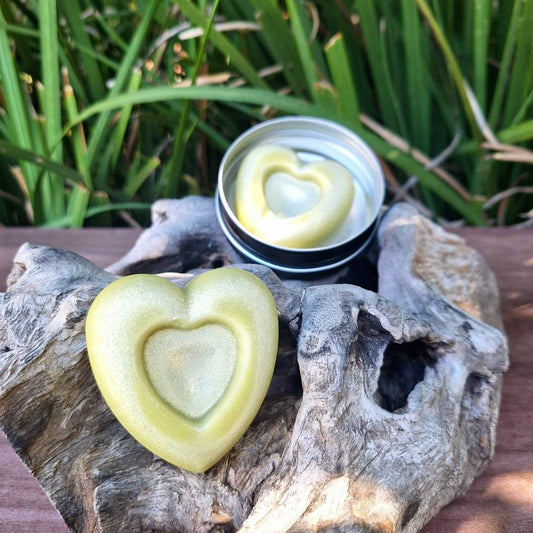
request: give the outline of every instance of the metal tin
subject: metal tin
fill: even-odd
[[[334,122],[312,117],[285,117],[260,123],[239,136],[226,151],[219,169],[216,203],[217,216],[223,232],[237,251],[253,261],[267,266],[277,271],[295,275],[316,273],[341,267],[359,255],[369,243],[376,227],[379,213],[384,200],[385,184],[382,170],[375,155],[365,142],[353,132]],[[352,207],[343,224],[327,244],[313,248],[289,248],[272,245],[256,237],[241,224],[235,213],[235,181],[240,164],[249,151],[262,144],[277,144],[293,149],[304,163],[326,158],[342,164],[353,176],[355,191]]]

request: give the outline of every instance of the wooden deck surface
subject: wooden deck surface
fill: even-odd
[[[484,256],[497,276],[501,294],[501,305],[505,328],[509,338],[511,365],[504,382],[495,456],[488,468],[474,483],[466,494],[445,507],[424,529],[423,533],[533,533],[533,230],[464,228],[456,231]],[[0,533],[65,533],[68,528],[0,431]],[[0,228],[0,292],[5,291],[5,280],[11,268],[12,260],[19,246],[25,242],[48,245],[77,252],[100,266],[106,266],[121,256],[132,246],[140,231],[131,229],[40,230],[29,228]]]

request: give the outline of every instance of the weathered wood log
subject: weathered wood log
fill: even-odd
[[[120,426],[103,401],[92,377],[85,349],[84,324],[87,311],[96,294],[116,277],[74,254],[43,247],[23,246],[16,255],[6,294],[0,294],[0,426],[74,532],[221,531],[279,532],[292,531],[414,532],[419,530],[441,507],[466,490],[493,454],[502,375],[507,367],[507,346],[500,324],[496,283],[484,261],[462,242],[415,213],[410,207],[400,204],[391,208],[379,226],[378,294],[348,282],[323,285],[281,282],[269,269],[255,265],[234,265],[257,274],[273,292],[280,316],[281,336],[277,367],[269,394],[250,429],[226,457],[204,474],[193,474],[167,464],[143,448]],[[204,198],[204,215],[190,222],[190,200],[158,203],[153,208],[165,225],[155,224],[124,259],[112,267],[113,272],[180,270],[167,276],[181,287],[198,268],[229,264],[239,259],[224,241]]]

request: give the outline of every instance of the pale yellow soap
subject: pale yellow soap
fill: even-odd
[[[324,159],[303,164],[293,150],[279,145],[268,144],[256,147],[245,156],[239,168],[236,180],[235,195],[236,216],[245,228],[257,237],[273,245],[291,248],[310,248],[323,245],[340,226],[349,214],[354,199],[354,190],[353,177],[345,167],[335,161]]]
[[[231,449],[250,425],[266,395],[272,376],[278,348],[278,315],[272,294],[259,278],[245,271],[222,267],[197,276],[181,289],[162,277],[143,274],[124,277],[112,283],[96,297],[87,315],[86,336],[90,363],[97,383],[108,406],[130,434],[153,453],[173,464],[194,472],[204,472]]]

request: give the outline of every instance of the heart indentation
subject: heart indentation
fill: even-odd
[[[308,179],[298,179],[284,172],[274,172],[267,177],[265,184],[265,197],[268,208],[276,215],[283,218],[288,218],[300,215],[314,208],[319,200],[321,195],[321,190],[319,186]]]
[[[228,386],[236,363],[237,349],[235,338],[231,331],[222,325],[211,324],[192,330],[184,330],[172,328],[164,328],[154,333],[147,339],[144,350],[144,356],[147,374],[157,393],[169,404],[188,418],[198,419],[205,415],[222,397]]]
[[[273,296],[261,280],[252,274],[236,268],[220,268],[196,276],[182,289],[162,277],[144,274],[127,276],[112,283],[97,296],[88,313],[86,327],[87,348],[93,374],[105,400],[113,413],[131,435],[152,452],[173,464],[195,472],[204,472],[230,450],[252,422],[267,392],[273,373],[278,344],[278,316]]]
[[[292,248],[309,248],[324,245],[339,228],[350,212],[354,196],[354,179],[347,169],[335,161],[323,159],[303,164],[294,151],[283,146],[273,145],[260,145],[252,150],[244,157],[237,174],[235,189],[235,206],[237,218],[247,230],[264,241],[277,246]]]

